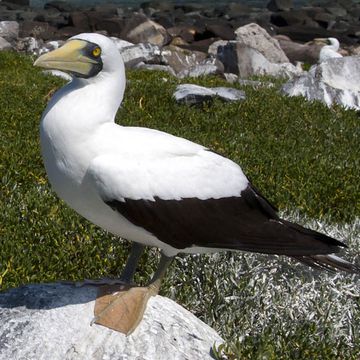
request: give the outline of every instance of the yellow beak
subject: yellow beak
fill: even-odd
[[[89,43],[83,40],[75,39],[67,42],[61,47],[48,53],[42,55],[35,61],[34,65],[48,69],[55,69],[69,72],[77,76],[86,78],[94,75],[94,67],[98,68],[100,65],[102,68],[102,63],[86,55],[86,49]]]
[[[326,38],[314,38],[313,41],[315,44],[325,44],[325,46],[328,42],[328,39]]]

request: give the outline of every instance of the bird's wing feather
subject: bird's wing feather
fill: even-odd
[[[89,170],[92,185],[106,203],[134,224],[147,230],[164,243],[180,250],[194,246],[198,247],[232,249],[295,256],[303,256],[336,252],[342,243],[327,236],[280,219],[277,215],[274,207],[251,186],[238,165],[216,154],[204,150],[192,156],[167,156],[155,159],[151,162],[140,159],[127,161],[111,156],[102,156],[94,160]]]

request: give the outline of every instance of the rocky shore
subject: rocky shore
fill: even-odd
[[[163,0],[145,2],[135,8],[130,8],[113,4],[107,4],[84,8],[77,8],[66,2],[57,0],[46,3],[42,10],[29,7],[29,0],[0,1],[0,50],[13,50],[38,55],[58,47],[69,37],[84,32],[99,32],[112,37],[123,57],[127,68],[142,68],[164,70],[179,78],[215,74],[220,75],[230,82],[241,81],[255,75],[266,75],[294,79],[293,84],[303,76],[310,76],[307,71],[308,66],[319,63],[319,54],[324,45],[313,39],[320,38],[337,38],[341,44],[336,56],[355,56],[354,60],[344,62],[340,59],[336,64],[337,71],[351,74],[354,69],[341,68],[343,63],[345,67],[357,65],[360,52],[360,3],[355,3],[350,0],[330,0],[320,6],[312,5],[296,8],[291,0],[270,0],[266,7],[257,8],[235,2],[224,5],[178,4]],[[293,90],[288,87],[285,92],[289,94],[304,94],[311,93],[314,99],[313,92]],[[357,108],[359,96],[356,89],[355,99],[350,103]],[[312,84],[316,82],[308,79],[306,83]],[[328,97],[326,92],[321,97]],[[310,74],[316,75],[314,69]]]

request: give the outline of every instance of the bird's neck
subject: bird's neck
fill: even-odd
[[[67,133],[74,132],[86,133],[86,132],[96,128],[103,123],[114,122],[114,118],[123,98],[125,82],[119,73],[100,75],[92,79],[75,79],[57,92],[50,101],[43,115],[43,126],[50,128],[65,129]]]

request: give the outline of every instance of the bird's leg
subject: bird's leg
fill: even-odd
[[[119,291],[114,292],[114,289],[98,289],[102,291],[98,296],[94,309],[95,317],[92,323],[99,324],[128,335],[133,332],[142,319],[148,301],[150,297],[158,294],[162,280],[169,265],[170,265],[174,257],[168,257],[162,254],[158,268],[150,282],[147,286],[141,287],[136,287],[126,286]]]
[[[136,267],[140,259],[140,258],[144,251],[145,247],[144,245],[134,242],[133,241],[131,252],[127,260],[127,262],[123,271],[120,278],[122,282],[127,283],[129,284],[133,282],[133,279],[136,271]]]
[[[74,286],[81,287],[87,285],[100,286],[104,285],[131,284],[133,281],[134,276],[136,271],[136,267],[145,248],[145,246],[133,241],[131,251],[124,269],[120,277],[121,278],[112,278],[90,279],[86,279],[80,282],[76,282]]]

